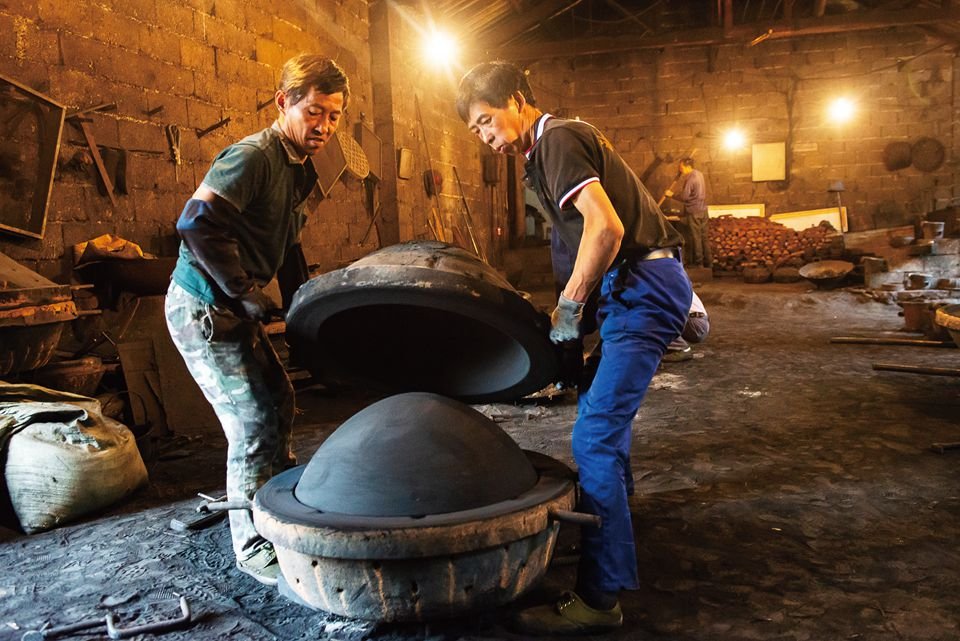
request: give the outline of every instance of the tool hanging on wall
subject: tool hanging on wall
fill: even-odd
[[[116,103],[105,103],[70,113],[66,117],[69,122],[80,130],[88,147],[107,195],[114,207],[119,206],[114,190],[113,182],[110,177],[91,130],[88,124],[91,120],[83,116],[85,114],[100,111],[116,110]]]
[[[164,127],[170,150],[171,161],[175,164],[175,174],[176,182],[179,183],[179,170],[182,163],[181,146],[181,132],[179,127],[175,124],[169,124]]]
[[[432,197],[433,201],[433,205],[431,205],[430,214],[428,225],[433,233],[436,240],[446,242],[444,230],[440,213],[441,208],[437,189],[432,189],[433,193],[428,192],[428,197]],[[428,145],[425,127],[418,97],[414,96],[415,101],[416,113],[421,132],[421,136],[425,151],[430,179],[435,183],[438,174],[434,171]]]
[[[456,166],[453,166],[453,171],[462,203],[463,207],[463,213],[466,227],[470,242],[474,251],[483,262],[489,264],[487,258],[483,249],[478,242],[474,231],[473,222],[467,199],[464,192],[457,168]]]

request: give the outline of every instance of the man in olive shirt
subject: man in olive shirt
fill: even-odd
[[[294,405],[292,386],[262,327],[274,305],[261,289],[277,274],[294,276],[281,282],[281,289],[291,293],[306,277],[306,267],[299,245],[306,200],[317,180],[311,159],[334,135],[349,99],[348,79],[333,60],[305,53],[286,62],[274,101],[279,114],[272,126],[228,146],[214,160],[203,181],[184,208],[176,227],[183,241],[166,300],[165,313],[169,331],[188,368],[218,416],[227,439],[227,495],[230,500],[252,499],[255,491],[276,473],[295,464],[290,442]],[[264,584],[276,585],[280,570],[271,544],[257,534],[249,511],[230,512],[231,535],[238,568]]]
[[[576,591],[565,593],[558,603],[521,612],[518,623],[527,633],[552,635],[593,633],[612,630],[623,623],[617,592],[639,588],[635,545],[627,497],[632,422],[668,344],[681,333],[691,302],[691,287],[679,260],[680,235],[665,219],[652,196],[599,130],[584,122],[556,118],[539,110],[524,73],[512,64],[499,61],[477,65],[461,80],[457,101],[458,114],[481,141],[499,153],[524,154],[527,184],[534,189],[567,248],[576,255],[574,266],[553,313],[550,337],[556,343],[579,338],[584,303],[594,288],[599,287],[598,314],[603,345],[599,369],[588,389],[580,389],[578,417],[573,429],[573,454],[578,466],[581,489],[581,509],[602,517],[602,527],[584,527]]]

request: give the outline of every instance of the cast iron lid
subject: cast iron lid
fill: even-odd
[[[548,341],[549,318],[530,304],[492,268],[467,251],[441,242],[415,241],[384,248],[344,268],[312,278],[297,291],[287,316],[286,335],[294,362],[309,369],[320,381],[375,388],[388,392],[432,392],[470,402],[511,401],[537,391],[554,381],[559,367],[556,348]]]
[[[476,410],[458,401],[431,393],[406,393],[384,399],[365,408],[340,425],[320,447],[305,467],[293,494],[300,503],[320,511],[357,516],[423,516],[469,510],[516,498],[537,484],[538,474],[522,450],[498,425]]]

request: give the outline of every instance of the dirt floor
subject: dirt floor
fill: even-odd
[[[960,632],[960,450],[935,453],[932,443],[960,441],[960,378],[873,371],[875,361],[960,368],[960,353],[957,349],[830,344],[837,335],[902,336],[898,307],[862,299],[848,291],[814,291],[807,285],[748,285],[717,279],[697,287],[712,317],[712,333],[693,361],[663,365],[634,424],[633,467],[637,490],[632,500],[642,588],[622,595],[625,624],[611,639],[730,640],[955,640]],[[511,608],[425,625],[379,625],[342,619],[294,604],[235,570],[225,523],[194,534],[176,533],[168,525],[172,517],[187,516],[197,503],[196,492],[220,493],[226,444],[216,435],[181,434],[149,465],[151,485],[128,502],[97,518],[29,537],[9,534],[0,546],[0,640],[15,639],[49,621],[55,626],[117,612],[123,627],[178,615],[175,593],[187,596],[195,616],[191,628],[157,638],[204,641],[218,639],[458,640],[519,639],[506,625]],[[538,450],[572,464],[568,445],[576,401],[570,393],[534,402],[477,406],[527,449]],[[296,445],[303,462],[338,424],[375,398],[337,398],[316,389],[301,392]],[[557,563],[538,587],[515,605],[545,602],[573,583],[574,565]],[[566,557],[576,540],[576,530],[564,525],[559,552]],[[84,638],[107,638],[102,631]]]

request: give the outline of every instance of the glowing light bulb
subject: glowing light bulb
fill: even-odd
[[[849,99],[845,97],[840,97],[831,102],[828,109],[828,114],[831,120],[838,124],[846,123],[852,119],[856,111],[856,105]]]
[[[432,31],[427,37],[424,43],[424,55],[428,63],[433,66],[442,67],[450,66],[455,60],[458,54],[459,47],[455,39],[447,33],[440,31]]]
[[[732,129],[725,134],[724,139],[724,148],[731,151],[741,149],[744,147],[746,140],[744,134],[738,129]]]

